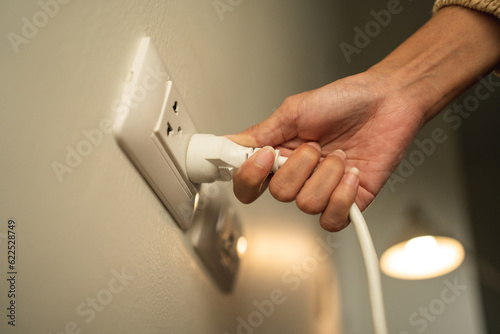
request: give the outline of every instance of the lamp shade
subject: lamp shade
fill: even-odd
[[[380,265],[382,270],[385,274],[394,278],[412,280],[425,279],[437,277],[448,273],[459,267],[463,261],[465,256],[464,248],[459,241],[442,233],[436,232],[435,224],[430,224],[419,207],[412,207],[409,211],[409,224],[406,236],[399,239],[400,241],[387,249],[382,255],[380,261]]]
[[[453,238],[440,236],[425,235],[413,238],[395,245],[386,250],[381,257],[380,263],[382,271],[387,275],[395,278],[412,280],[434,278],[446,274],[458,268],[463,261],[465,256],[465,252],[463,247],[460,242]]]

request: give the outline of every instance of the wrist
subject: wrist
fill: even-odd
[[[383,60],[365,72],[369,76],[378,77],[379,83],[386,94],[397,98],[420,117],[423,124],[432,118],[454,99],[473,84],[479,76],[487,74],[497,66],[500,59],[500,21],[491,16],[457,6],[443,8],[431,20]]]
[[[446,105],[441,106],[445,94],[433,78],[432,73],[432,65],[426,62],[414,62],[400,63],[399,61],[387,59],[382,61],[368,69],[365,74],[377,81],[376,85],[383,91],[379,93],[402,106],[406,113],[411,113],[420,123],[421,127],[427,122]]]
[[[410,117],[418,123],[420,129],[429,119],[429,115],[432,111],[435,101],[439,100],[439,94],[428,86],[432,84],[425,75],[416,75],[407,65],[403,66],[395,62],[384,60],[373,66],[363,73],[364,78],[369,82],[371,86],[376,88],[374,94],[380,97],[382,102],[401,107],[399,108],[401,117]]]

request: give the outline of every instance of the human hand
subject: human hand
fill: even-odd
[[[320,225],[328,231],[338,231],[346,226],[350,206],[355,201],[362,211],[371,203],[403,157],[407,148],[423,123],[421,109],[414,101],[410,103],[398,93],[397,84],[384,82],[379,75],[367,72],[342,79],[320,88],[289,97],[283,103],[268,119],[236,135],[227,136],[240,145],[255,147],[271,146],[281,150],[283,156],[289,156],[288,161],[274,175],[268,176],[274,160],[273,150],[261,150],[244,163],[234,177],[234,193],[242,203],[252,203],[268,186],[271,193],[278,201],[289,202],[295,200],[298,207],[308,214],[321,214]],[[361,172],[359,180],[357,174],[358,168]]]
[[[448,6],[441,10],[421,28],[385,58],[366,72],[334,82],[321,88],[287,98],[277,111],[267,119],[239,134],[228,137],[239,144],[254,147],[273,146],[282,150],[284,156],[290,155],[289,160],[269,179],[270,166],[266,161],[273,157],[271,150],[261,150],[250,158],[239,170],[234,177],[234,193],[244,203],[251,203],[269,186],[271,194],[278,200],[287,202],[295,200],[300,209],[311,214],[321,213],[320,224],[325,230],[336,231],[345,227],[349,208],[354,200],[362,211],[371,203],[398,164],[402,159],[407,148],[421,126],[477,80],[478,76],[486,74],[498,67],[500,56],[500,24],[498,18],[459,6]],[[361,171],[358,187],[355,173],[344,173],[355,166]],[[346,160],[340,152],[329,155],[339,149],[347,154]]]

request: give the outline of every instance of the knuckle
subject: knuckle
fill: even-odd
[[[305,156],[307,158],[313,160],[319,160],[319,159],[321,156],[321,152],[317,149],[312,146],[308,144],[303,144],[302,146],[301,144],[300,150],[301,154]]]
[[[299,209],[304,212],[310,214],[317,214],[321,213],[324,209],[324,205],[321,203],[320,199],[315,196],[305,195],[301,193],[300,192],[296,199],[296,204]]]
[[[345,168],[345,164],[343,160],[339,157],[335,155],[329,155],[331,156],[327,156],[323,161],[322,160],[319,166],[322,170],[326,170],[328,171],[330,175],[334,175],[338,177],[341,177],[344,173]]]
[[[340,166],[344,167],[345,163],[345,161],[339,156],[335,154],[330,154],[324,159],[323,163],[327,163],[332,165],[335,166]]]
[[[350,199],[345,196],[337,196],[330,199],[329,205],[326,211],[321,215],[320,220],[320,224],[322,228],[326,230],[331,232],[335,232],[339,231],[343,229],[347,226],[348,222],[349,209],[351,204]]]
[[[286,107],[287,106],[292,106],[296,104],[296,99],[298,98],[294,95],[292,95],[285,98],[282,103],[282,106]]]
[[[331,215],[327,216],[323,214],[320,218],[320,226],[325,230],[331,232],[336,232],[340,231],[346,227],[348,222],[347,219],[347,215],[343,216],[339,215]]]
[[[271,181],[269,185],[269,190],[273,197],[277,200],[283,202],[290,202],[294,200],[296,196],[291,190],[284,185],[279,182],[273,182],[272,178]]]

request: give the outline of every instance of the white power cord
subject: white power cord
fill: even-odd
[[[191,137],[186,156],[186,167],[189,178],[194,183],[210,183],[216,181],[229,181],[245,161],[259,149],[244,147],[233,142],[227,138],[208,134],[196,134]],[[373,325],[375,334],[388,334],[382,292],[379,262],[365,219],[355,203],[350,208],[349,215],[358,237],[364,260],[367,274]],[[279,150],[276,150],[276,157],[272,171],[276,171],[288,159],[280,156]]]
[[[383,299],[379,264],[375,249],[365,220],[358,206],[354,203],[351,207],[349,212],[349,216],[354,226],[359,241],[365,264],[367,274],[372,316],[373,327],[376,334],[387,334],[388,332]]]

